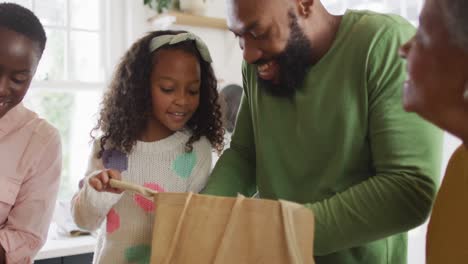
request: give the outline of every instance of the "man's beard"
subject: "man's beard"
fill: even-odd
[[[302,86],[312,59],[312,47],[309,41],[297,23],[297,17],[290,11],[289,16],[291,20],[290,25],[290,35],[285,50],[273,59],[279,65],[278,80],[277,84],[270,80],[264,80],[257,75],[257,80],[261,87],[262,87],[272,95],[282,97],[289,97],[294,95],[296,91]]]

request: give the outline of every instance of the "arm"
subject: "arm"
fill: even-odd
[[[6,224],[0,231],[0,243],[6,263],[23,263],[32,262],[35,255],[46,241],[47,233],[53,213],[60,180],[61,166],[61,147],[59,135],[55,133],[50,138],[49,142],[42,146],[43,153],[33,153],[41,158],[31,167],[20,188],[15,203],[10,212]]]
[[[96,155],[99,151],[99,140],[96,140],[94,143],[86,174],[87,175],[83,181],[83,186],[74,196],[72,200],[72,215],[75,222],[79,227],[88,230],[93,231],[100,227],[102,223],[111,209],[121,198],[122,194],[119,194],[107,192],[101,192],[97,191],[89,184],[89,179],[99,174],[106,169],[103,164],[101,159],[98,159]]]
[[[371,54],[368,76],[369,112],[369,136],[375,173],[373,177],[323,201],[305,205],[313,210],[316,218],[315,254],[319,256],[360,245],[405,231],[422,224],[428,216],[434,199],[440,170],[442,133],[437,129],[414,114],[407,113],[403,110],[401,100],[402,85],[406,77],[404,64],[397,54],[398,47],[414,33],[411,27],[389,31],[380,40],[376,47],[380,52]]]
[[[208,194],[226,196],[236,196],[238,192],[248,195],[254,193],[256,188],[255,173],[255,147],[252,123],[248,94],[246,88],[248,84],[246,76],[248,73],[245,65],[243,66],[244,90],[244,94],[242,98],[235,129],[230,146],[222,155],[218,161],[208,181],[208,184],[202,193]]]

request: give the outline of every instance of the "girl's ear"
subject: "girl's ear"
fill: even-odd
[[[311,13],[311,9],[314,3],[314,0],[296,0],[298,5],[298,9],[299,15],[300,15],[304,17],[308,17],[310,14]]]

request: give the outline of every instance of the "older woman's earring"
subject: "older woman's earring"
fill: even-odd
[[[465,84],[464,88],[463,97],[464,101],[468,102],[468,80]]]

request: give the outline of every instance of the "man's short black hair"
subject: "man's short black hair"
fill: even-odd
[[[45,31],[42,25],[39,20],[33,12],[28,9],[21,6],[17,4],[11,3],[0,3],[0,27],[3,27],[21,34],[27,37],[38,44],[40,49],[41,55],[44,50],[46,42],[46,36]]]

